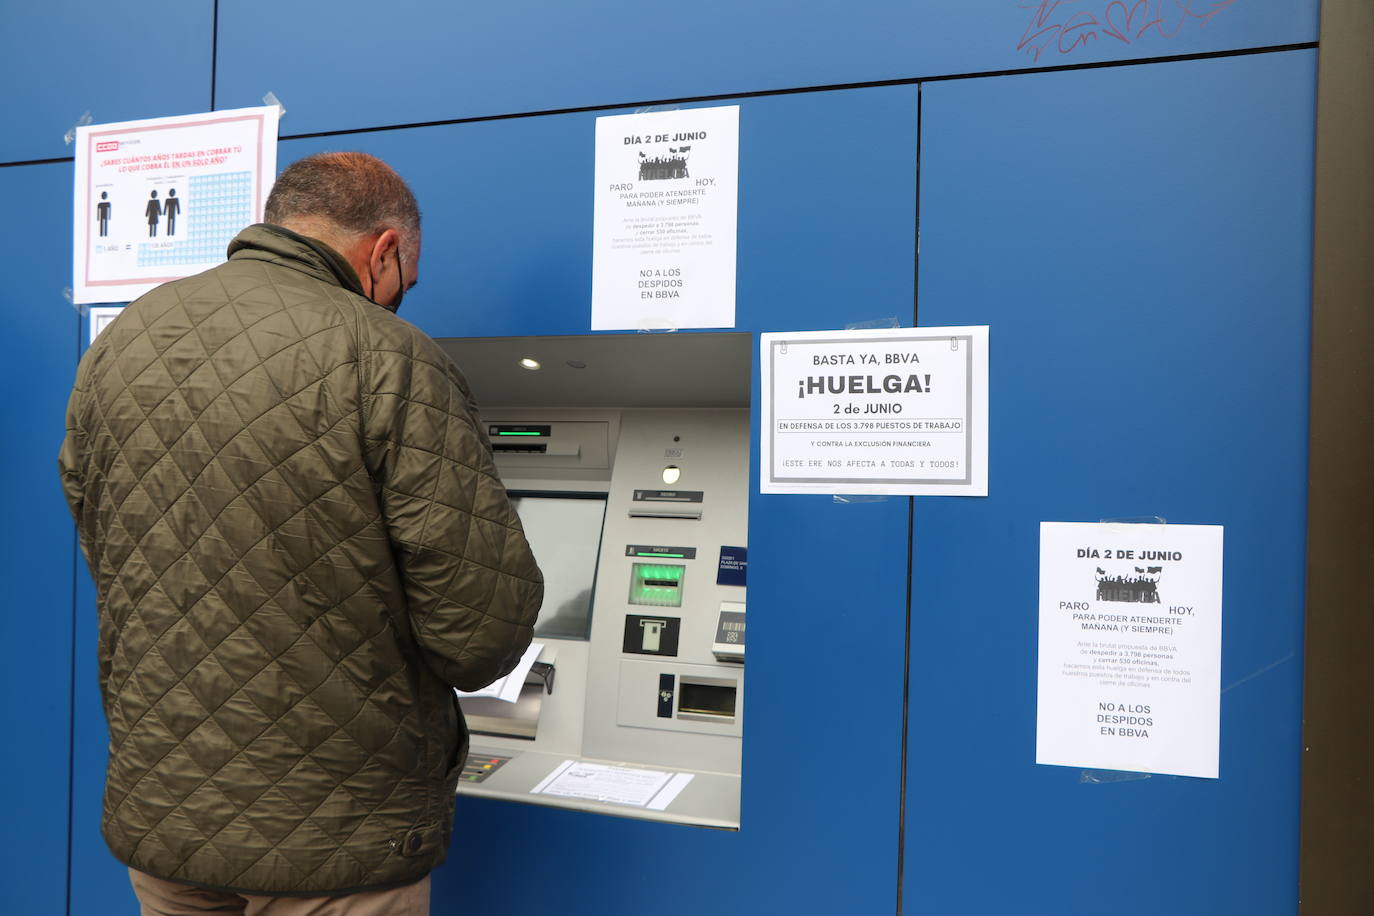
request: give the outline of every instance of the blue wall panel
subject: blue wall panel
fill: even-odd
[[[514,113],[640,103],[654,100],[1209,52],[1315,41],[1318,0],[964,0],[858,0],[845,4],[798,4],[789,0],[706,0],[693,4],[627,4],[610,0],[481,4],[399,0],[380,8],[357,0],[338,0],[327,7],[262,0],[239,0],[220,6],[217,93],[219,107],[254,105],[271,89],[289,109],[285,135]]]
[[[888,913],[896,908],[907,560],[915,569],[904,903],[908,914],[1290,913],[1296,892],[1313,52],[930,83],[923,88],[920,323],[992,325],[992,496],[918,500],[910,553],[907,499],[843,505],[821,497],[757,496],[751,497],[751,652],[740,832],[683,828],[464,798],[451,861],[436,876],[435,911],[619,913]],[[1317,0],[915,0],[869,0],[809,10],[777,0],[633,8],[607,2],[472,6],[401,0],[380,9],[345,0],[327,7],[242,0],[219,5],[217,107],[255,106],[269,89],[287,104],[286,135],[677,98],[1244,49],[1315,41]],[[81,323],[58,291],[70,282],[70,164],[0,168],[0,191],[16,219],[0,230],[20,265],[0,298],[12,341],[3,418],[13,444],[0,459],[12,488],[3,563],[14,609],[4,687],[6,723],[24,749],[0,762],[11,862],[0,882],[0,912],[55,914],[65,910],[69,804],[72,914],[134,914],[126,877],[98,835],[106,737],[95,684],[93,596],[88,578],[72,573],[74,541],[53,466]],[[1221,777],[1080,785],[1078,770],[1033,765],[1037,522],[1145,514],[1227,526]],[[750,331],[819,329],[912,314],[918,89],[905,86],[741,99],[738,327]],[[280,162],[320,149],[363,148],[388,158],[414,185],[427,212],[422,280],[402,313],[435,336],[585,333],[589,320],[594,115],[586,112],[287,141]],[[69,156],[59,137],[85,109],[101,122],[209,109],[214,3],[158,0],[128,8],[61,0],[6,10],[0,69],[10,93],[0,162]]]
[[[74,707],[72,726],[73,758],[72,762],[71,837],[72,879],[70,889],[70,913],[74,916],[138,916],[138,906],[131,890],[127,868],[110,853],[100,832],[105,775],[108,752],[108,732],[100,700],[97,658],[98,632],[94,585],[82,562],[76,578],[77,617],[75,646]]]
[[[93,3],[88,0],[46,0],[42,3],[5,2],[0,33],[0,84],[7,88],[3,106],[4,130],[0,130],[0,163],[73,156],[62,137],[87,110],[97,123],[191,113],[210,109],[213,0],[141,0],[137,3]]]
[[[905,888],[909,913],[1280,914],[1296,907],[1307,412],[1314,51],[935,84],[923,90],[920,323],[991,325],[991,495],[985,500],[921,500],[916,513],[910,764]],[[1220,780],[1161,777],[1110,784],[1081,784],[1079,770],[1034,765],[1038,552],[1038,523],[1147,515],[1226,527]]]
[[[52,164],[21,169],[0,169],[0,195],[9,214],[26,214],[0,223],[0,245],[12,261],[6,282],[0,290],[0,309],[6,332],[6,355],[0,362],[0,422],[6,446],[0,450],[0,480],[6,481],[4,529],[0,534],[0,579],[5,585],[4,663],[0,665],[0,700],[3,704],[5,753],[0,754],[0,808],[6,828],[0,842],[0,856],[10,864],[0,881],[0,913],[46,914],[64,912],[66,901],[73,608],[72,586],[75,538],[58,479],[56,457],[63,437],[65,404],[76,363],[79,316],[61,294],[70,279],[70,246],[61,244],[69,229],[71,165]]]

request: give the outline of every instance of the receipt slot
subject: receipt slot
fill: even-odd
[[[722,558],[740,556],[747,542],[750,362],[753,348],[748,334],[607,335],[535,341],[440,341],[465,371],[483,412],[480,420],[546,580],[546,598],[534,631],[539,654],[514,703],[492,698],[460,698],[469,723],[473,753],[506,761],[486,778],[459,785],[463,794],[725,829],[739,825],[740,765],[745,713],[743,631],[746,586],[741,562],[738,575],[721,574]],[[628,781],[673,787],[638,806],[610,786]],[[514,367],[525,354],[562,373],[546,378]],[[709,380],[697,370],[711,366]]]

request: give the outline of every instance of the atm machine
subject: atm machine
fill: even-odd
[[[471,750],[459,793],[677,823],[738,829],[744,715],[751,335],[711,333],[440,340],[469,378],[496,461],[546,579],[546,593],[526,667],[479,695],[459,695],[471,735]]]

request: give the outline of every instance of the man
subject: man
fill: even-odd
[[[228,912],[428,913],[428,873],[445,858],[467,735],[452,688],[477,689],[510,671],[527,646],[542,597],[542,578],[497,473],[463,377],[432,340],[393,313],[418,276],[421,219],[411,190],[387,165],[361,153],[310,156],[284,170],[267,200],[266,223],[247,228],[230,244],[228,262],[197,276],[163,285],[131,304],[91,347],[79,366],[60,462],[63,483],[98,592],[99,674],[111,738],[102,830],[114,854],[128,866],[145,913]],[[346,896],[347,908],[323,908],[318,898]]]
[[[176,196],[176,190],[173,188],[168,190],[168,195],[163,205],[163,212],[167,222],[166,234],[168,237],[175,235],[175,230],[176,218],[180,209],[180,201]]]

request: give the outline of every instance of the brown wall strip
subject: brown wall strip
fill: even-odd
[[[1374,60],[1374,4],[1366,0],[1323,0],[1320,40],[1316,169],[1306,666],[1301,865],[1301,913],[1307,916],[1340,916],[1374,912],[1374,661],[1374,592],[1370,585],[1374,570],[1374,316]]]

